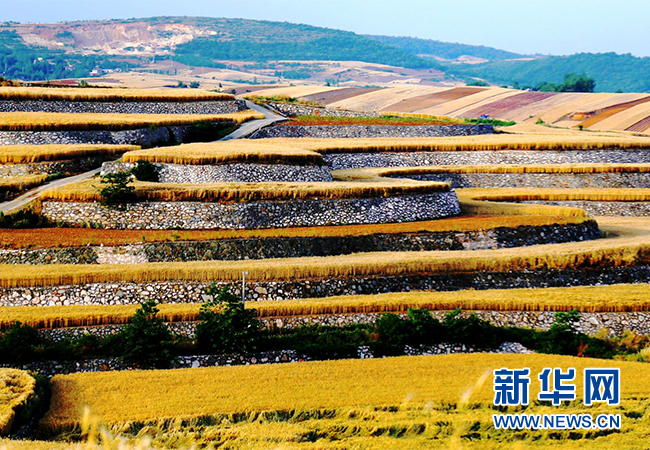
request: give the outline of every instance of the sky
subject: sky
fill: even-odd
[[[171,0],[0,0],[0,21],[39,22],[144,17],[168,15],[242,18],[300,23],[352,31],[363,34],[380,34],[398,36],[407,36],[494,47],[524,54],[548,54],[563,55],[584,52],[607,52],[630,53],[636,56],[650,56],[650,0],[464,0],[457,2],[451,0]]]

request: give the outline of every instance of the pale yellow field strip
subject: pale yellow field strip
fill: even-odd
[[[329,107],[355,110],[362,111],[379,111],[402,100],[430,93],[440,92],[446,90],[447,88],[425,86],[402,86],[398,87],[393,87],[363,94],[330,104]]]
[[[288,86],[286,87],[280,87],[260,90],[249,93],[243,94],[244,97],[258,96],[262,97],[267,96],[277,97],[275,96],[299,97],[339,89],[338,87],[315,86]]]
[[[599,122],[588,129],[603,130],[624,130],[649,116],[650,116],[650,103],[645,103],[633,107],[614,115]]]

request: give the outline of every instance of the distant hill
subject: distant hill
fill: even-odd
[[[495,61],[482,64],[447,66],[446,71],[462,77],[477,77],[498,84],[529,86],[533,87],[543,82],[560,84],[564,74],[571,73],[586,74],[596,80],[596,92],[650,92],[650,57],[639,58],[628,54],[621,55],[613,53],[594,54],[590,53],[582,53],[569,56],[551,56],[531,60],[509,61]]]
[[[422,39],[411,37],[399,37],[376,35],[366,35],[366,37],[382,43],[402,50],[413,55],[435,57],[448,60],[455,60],[465,56],[491,61],[498,60],[522,58],[522,55],[490,47],[443,42],[435,40]]]
[[[403,71],[387,69],[388,77],[377,77],[379,83],[407,79],[430,83],[445,79],[466,80],[480,78],[495,84],[534,86],[543,82],[560,83],[566,73],[584,73],[595,78],[597,91],[650,91],[650,59],[610,53],[543,57],[525,61],[521,55],[489,47],[459,44],[407,37],[365,36],[345,31],[294,23],[222,18],[180,17],[155,17],[140,19],[69,22],[49,24],[21,24],[13,22],[0,23],[0,76],[13,79],[34,80],[87,77],[93,74],[136,69],[150,70],[158,62],[171,59],[190,66],[224,68],[233,61],[254,62],[250,67],[277,60],[310,61],[359,61],[411,69]],[[287,79],[308,79],[317,76],[317,68],[285,68],[277,69]],[[464,57],[488,61],[478,64],[458,64]],[[175,75],[175,69],[167,68],[167,75]],[[270,64],[267,68],[272,76],[277,77]],[[338,74],[336,81],[345,79],[347,75]],[[237,70],[254,70],[239,66]]]

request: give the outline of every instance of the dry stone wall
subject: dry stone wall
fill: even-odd
[[[326,166],[307,165],[269,164],[250,164],[234,163],[218,165],[195,165],[165,164],[155,163],[159,176],[159,181],[165,183],[196,184],[205,183],[228,182],[274,182],[278,181],[295,182],[327,182],[332,181],[332,175]],[[129,171],[134,167],[135,163],[110,162],[102,165],[101,175],[116,172]]]
[[[42,214],[50,220],[73,226],[91,225],[103,228],[120,229],[249,229],[297,226],[312,226],[409,222],[435,219],[460,214],[460,207],[454,191],[417,195],[404,195],[382,198],[336,199],[321,199],[294,201],[258,202],[228,204],[196,202],[143,202],[126,205],[122,208],[108,207],[92,202],[42,202]]]
[[[387,152],[324,154],[324,158],[331,170],[352,169],[368,167],[387,167],[457,165],[510,164],[534,164],[538,165],[551,164],[608,163],[650,163],[650,153],[647,149],[635,150],[616,150],[611,149],[607,150],[524,151],[510,150],[488,151],[454,152]]]
[[[592,335],[603,329],[607,330],[609,336],[620,336],[627,330],[642,335],[650,335],[650,312],[643,311],[639,312],[586,312],[580,313],[580,320],[574,324],[577,331],[587,334]],[[311,315],[305,315],[265,318],[260,319],[262,326],[268,328],[292,329],[302,326],[318,325],[340,327],[355,324],[373,323],[380,317],[381,313],[351,313],[353,314]],[[518,327],[542,330],[548,330],[555,321],[555,311],[507,311],[463,310],[460,317],[467,317],[474,314],[498,327]],[[44,329],[38,331],[42,337],[50,342],[57,342],[67,338],[77,339],[86,334],[92,334],[102,338],[118,333],[124,325],[107,325],[80,327]],[[193,337],[196,331],[197,322],[178,322],[166,324],[171,331],[181,336]],[[430,313],[441,322],[450,311],[437,310]],[[400,317],[406,317],[407,313],[400,313]]]
[[[111,155],[104,155],[100,156],[84,157],[70,160],[66,160],[19,164],[0,164],[0,178],[23,176],[38,174],[45,174],[47,175],[59,173],[75,173],[84,172],[99,167],[105,161],[115,157]]]
[[[277,126],[264,128],[251,135],[250,139],[273,138],[376,138],[442,137],[479,135],[494,133],[493,126],[484,124],[474,125],[445,125],[407,126],[362,125],[318,126],[295,126],[282,124]]]
[[[144,147],[150,147],[172,143],[181,143],[186,141],[191,134],[192,128],[191,124],[182,126],[154,127],[117,131],[98,130],[94,131],[0,131],[0,145],[35,145],[58,144],[109,144],[138,145]],[[220,122],[214,126],[223,127],[233,126],[231,122]]]
[[[246,301],[269,301],[351,295],[367,295],[392,292],[427,291],[441,291],[531,288],[600,285],[628,283],[650,283],[650,266],[644,261],[645,265],[587,270],[547,270],[515,272],[491,272],[452,274],[338,278],[284,281],[246,282]],[[163,303],[200,303],[213,299],[204,292],[213,284],[205,282],[171,281],[167,282],[133,283],[123,282],[35,287],[0,288],[0,306],[47,306],[139,304],[150,299]],[[227,286],[237,296],[241,296],[241,281],[225,282],[214,280],[219,288]]]
[[[650,174],[646,173],[549,173],[545,174],[527,173],[501,173],[497,174],[475,173],[464,174],[448,173],[413,175],[398,177],[427,181],[449,182],[452,188],[510,188],[521,187],[528,188],[532,187],[565,189],[582,188],[650,188]]]
[[[43,112],[66,113],[99,113],[122,114],[225,114],[238,112],[247,109],[246,103],[242,100],[226,101],[167,102],[128,101],[116,102],[74,101],[42,100],[23,100],[19,101],[3,100],[0,103],[0,112]]]

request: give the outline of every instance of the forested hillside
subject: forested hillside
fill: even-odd
[[[506,59],[521,58],[522,55],[490,47],[443,42],[435,40],[414,38],[415,37],[401,37],[374,35],[367,35],[366,37],[402,50],[413,55],[424,55],[452,60],[465,56],[488,60],[501,60]]]
[[[494,83],[521,86],[529,86],[533,87],[544,82],[560,84],[567,73],[580,73],[596,79],[596,92],[650,92],[650,57],[640,58],[628,54],[620,55],[613,53],[596,54],[584,53],[570,56],[553,56],[532,60],[508,61],[497,61],[481,64],[448,66],[446,70],[463,77],[478,77]]]

